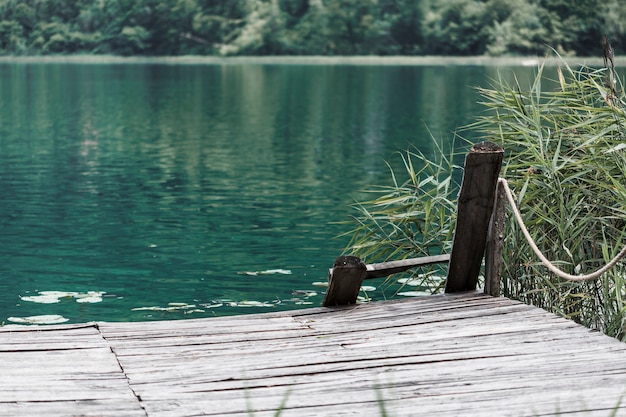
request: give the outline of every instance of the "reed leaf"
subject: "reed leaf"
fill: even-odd
[[[454,164],[455,155],[452,149],[445,154],[440,144],[435,143],[436,159],[430,159],[417,149],[410,149],[400,155],[404,172],[395,172],[388,163],[393,183],[389,186],[373,188],[367,191],[376,195],[373,199],[356,203],[352,206],[357,213],[354,217],[353,228],[347,233],[351,238],[346,251],[361,258],[369,263],[449,253],[451,244],[456,213],[456,199],[451,197],[454,190],[458,190],[457,172],[459,167]],[[432,267],[424,267],[419,275],[420,285],[428,288],[433,292],[439,292],[443,287],[443,277],[433,271]]]
[[[511,86],[500,76],[491,88],[478,87],[486,112],[465,128],[472,137],[499,143],[507,151],[502,173],[514,190],[524,220],[540,250],[564,271],[574,274],[588,273],[606,264],[626,243],[626,100],[622,85],[613,68],[573,68],[563,61],[555,80],[546,79],[543,66],[539,66],[535,78],[525,90],[515,78]],[[445,153],[440,143],[432,161],[415,149],[401,155],[404,172],[396,172],[390,167],[392,185],[374,189],[375,197],[368,201],[355,203],[355,224],[347,251],[371,262],[447,253],[450,249],[455,221],[458,184],[453,152]],[[626,268],[620,265],[594,282],[568,282],[553,276],[535,257],[512,217],[508,216],[504,246],[504,268],[501,286],[504,295],[541,307],[626,341]],[[412,276],[435,292],[442,288],[444,280],[432,271]],[[616,80],[617,88],[604,85],[607,80]]]
[[[546,80],[542,66],[538,69],[535,79],[525,92],[517,82],[512,87],[499,78],[491,89],[481,88],[482,101],[489,112],[467,128],[478,133],[481,139],[495,141],[505,148],[507,155],[503,171],[517,194],[522,215],[540,249],[562,269],[570,273],[587,273],[602,266],[625,245],[626,215],[626,188],[624,184],[626,161],[626,102],[621,84],[618,91],[604,86],[604,79],[618,79],[612,68],[572,68],[564,62],[557,72],[558,80]],[[508,220],[504,255],[505,273],[502,286],[505,295],[539,306],[621,339],[626,339],[624,268],[619,267],[594,282],[574,283],[558,279],[538,263],[513,220]],[[544,90],[542,85],[555,85],[555,90]]]

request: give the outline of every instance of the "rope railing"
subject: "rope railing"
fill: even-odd
[[[509,203],[512,209],[515,218],[529,244],[534,252],[550,272],[563,279],[573,281],[586,281],[595,279],[605,273],[616,265],[620,259],[626,255],[626,245],[608,264],[594,272],[583,275],[572,275],[561,270],[546,258],[536,244],[528,231],[525,225],[510,188],[506,179],[499,178],[498,182],[502,185]]]

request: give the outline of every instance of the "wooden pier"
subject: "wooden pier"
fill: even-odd
[[[536,308],[503,298],[474,293],[466,293],[360,305],[208,319],[135,323],[101,323],[44,327],[0,328],[0,416],[274,416],[279,408],[284,416],[417,416],[541,416],[551,415],[601,416],[626,416],[626,344]]]
[[[369,265],[352,256],[338,257],[329,273],[329,285],[323,307],[286,312],[204,319],[134,323],[94,323],[54,326],[8,326],[0,329],[0,416],[151,416],[393,416],[626,416],[626,344],[535,307],[497,296],[499,289],[499,250],[503,209],[494,200],[502,149],[490,144],[478,144],[466,160],[466,170],[460,196],[457,223],[452,254]],[[363,279],[380,277],[418,266],[450,261],[445,295],[354,305]],[[485,264],[486,295],[475,291],[486,245],[488,254]],[[476,166],[484,175],[467,174],[470,166]],[[486,163],[476,162],[486,156]]]

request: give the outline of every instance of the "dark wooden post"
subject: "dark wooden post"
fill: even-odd
[[[323,304],[324,307],[342,305],[355,304],[361,286],[367,272],[366,265],[357,256],[340,256],[335,261],[332,268],[329,273],[329,286]]]
[[[506,203],[506,197],[503,184],[498,180],[493,211],[489,225],[486,251],[485,256],[485,284],[484,293],[497,297],[500,297],[500,283],[504,233],[504,227]]]
[[[482,261],[484,256],[489,222],[493,209],[495,192],[504,153],[503,148],[491,142],[480,142],[472,147],[465,160],[464,174],[461,188],[458,199],[457,220],[446,285],[445,293],[475,290]]]

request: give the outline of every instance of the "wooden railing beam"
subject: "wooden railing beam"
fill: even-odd
[[[364,279],[381,278],[417,267],[440,263],[448,262],[450,258],[450,254],[443,254],[441,255],[431,256],[379,263],[365,265],[360,258],[353,256],[341,256],[336,259],[333,266],[329,271],[329,286],[322,306],[328,306],[347,305],[355,303],[361,286]]]
[[[395,261],[391,261],[380,263],[369,264],[365,266],[367,271],[365,279],[369,279],[385,277],[395,273],[403,272],[416,267],[440,263],[448,262],[450,258],[450,254],[444,254],[440,255],[430,256]]]

